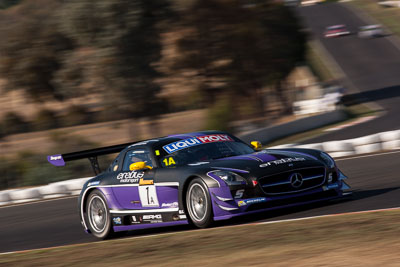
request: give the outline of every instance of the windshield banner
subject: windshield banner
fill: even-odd
[[[212,135],[208,135],[190,138],[174,142],[167,145],[163,146],[163,149],[169,154],[185,148],[202,144],[206,143],[217,142],[234,141],[229,135],[223,134],[214,134]]]

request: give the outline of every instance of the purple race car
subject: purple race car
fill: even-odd
[[[261,146],[259,142],[252,142],[253,148],[231,134],[215,131],[200,132],[168,136],[157,139],[118,145],[60,155],[48,156],[48,161],[57,166],[64,166],[66,161],[89,158],[96,175],[84,185],[79,198],[79,212],[82,224],[86,231],[99,238],[106,238],[119,231],[193,223],[197,227],[208,227],[213,221],[229,219],[236,216],[342,197],[349,187],[343,180],[347,178],[340,172],[332,158],[322,151],[306,149],[273,149],[259,150]],[[96,156],[120,152],[108,169],[101,173]]]

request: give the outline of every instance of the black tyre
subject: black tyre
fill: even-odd
[[[191,181],[186,192],[186,201],[187,211],[191,221],[196,226],[200,228],[204,228],[210,226],[213,222],[213,218],[212,205],[210,195],[207,187],[203,180],[199,178],[197,178]]]
[[[86,208],[85,221],[91,232],[94,236],[101,239],[105,239],[111,237],[113,234],[111,219],[107,202],[105,198],[102,193],[98,190],[93,190],[89,195],[86,204]]]

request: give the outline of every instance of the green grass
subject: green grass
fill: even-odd
[[[353,6],[362,10],[377,20],[380,24],[384,25],[393,33],[400,36],[400,8],[388,8],[382,7],[378,5],[377,1],[367,0],[354,0],[347,3]]]
[[[119,239],[103,242],[98,242],[10,254],[0,255],[0,265],[5,266],[159,266],[375,266],[379,265],[388,266],[400,263],[400,210],[396,210],[333,216],[297,221],[258,225],[244,225],[178,232],[146,237]]]
[[[327,66],[322,59],[318,50],[313,44],[312,42],[309,42],[308,45],[306,57],[307,62],[310,68],[313,72],[319,79],[321,81],[329,81],[334,79],[335,78],[332,72]]]

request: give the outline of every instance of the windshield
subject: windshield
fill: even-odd
[[[254,151],[253,149],[244,143],[232,141],[226,142],[217,142],[207,143],[189,147],[169,154],[166,153],[159,158],[160,165],[163,167],[172,167],[179,166],[205,161],[233,156],[235,156],[253,153]]]

